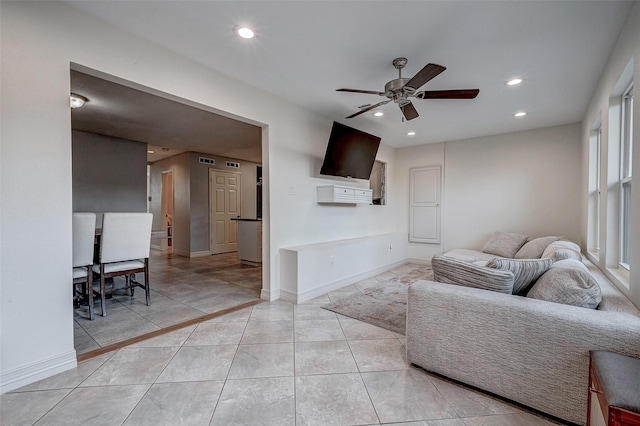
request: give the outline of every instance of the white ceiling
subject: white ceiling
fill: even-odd
[[[379,1],[114,1],[69,1],[72,5],[116,26],[247,83],[266,90],[314,112],[382,137],[384,143],[399,147],[517,131],[580,121],[631,6],[631,2],[599,1]],[[340,87],[382,91],[386,82],[398,76],[391,63],[399,55],[409,58],[402,77],[411,77],[428,62],[446,66],[447,70],[423,86],[424,90],[480,88],[480,93],[475,100],[413,100],[421,117],[403,124],[398,106],[390,103],[380,108],[385,114],[381,119],[366,113],[349,120],[343,118],[357,111],[357,106],[387,99],[371,95],[335,92]],[[254,26],[256,38],[250,41],[239,40],[231,30],[239,22]],[[505,82],[513,77],[525,78],[517,87],[506,87]],[[520,110],[528,111],[527,117],[515,119],[512,114]],[[407,130],[415,130],[416,136],[406,137]]]

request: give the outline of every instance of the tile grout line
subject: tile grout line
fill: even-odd
[[[239,347],[241,343],[245,333],[255,306],[253,305],[248,317],[246,321],[241,335],[235,350],[234,356],[229,365],[229,368],[226,375],[221,389],[209,420],[209,425],[212,422],[221,400],[223,394],[226,387],[230,372],[239,350]]]

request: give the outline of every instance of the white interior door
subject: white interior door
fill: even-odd
[[[237,221],[231,219],[241,216],[241,175],[238,173],[222,171],[210,169],[209,173],[210,211],[210,250],[212,254],[217,254],[237,251]]]
[[[439,244],[441,231],[441,166],[430,166],[410,169],[410,225],[409,240],[413,242]]]

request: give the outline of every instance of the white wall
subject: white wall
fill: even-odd
[[[388,206],[373,206],[355,209],[329,210],[315,204],[315,186],[328,182],[315,177],[315,164],[323,156],[332,123],[326,118],[311,114],[274,96],[185,59],[175,53],[123,32],[64,4],[52,2],[0,2],[0,22],[2,57],[0,72],[0,92],[2,112],[0,174],[0,260],[1,322],[0,383],[5,391],[74,365],[72,306],[69,288],[71,281],[71,135],[68,99],[70,88],[70,64],[76,64],[210,107],[264,127],[263,153],[265,212],[263,283],[270,297],[277,298],[279,287],[279,248],[289,246],[396,231],[394,204],[400,201],[390,188]],[[379,157],[393,173],[393,150],[382,146]],[[34,261],[34,247],[47,255],[47,263]]]
[[[409,229],[410,168],[439,165],[444,167],[444,143],[422,145],[398,150],[397,155],[396,169],[393,178],[397,185],[398,196],[404,201],[398,206],[398,214],[396,218],[399,229]],[[430,260],[434,255],[444,253],[443,245],[446,234],[444,231],[442,234],[441,244],[430,244],[408,243],[408,257],[412,259],[422,260],[420,261]],[[441,207],[441,213],[443,218],[447,213],[447,194],[443,187]]]
[[[634,2],[633,6],[596,89],[583,120],[581,128],[582,155],[581,214],[581,233],[583,241],[587,241],[588,182],[589,165],[588,161],[589,145],[589,132],[598,115],[602,112],[603,146],[608,146],[609,128],[617,124],[609,122],[610,97],[627,64],[634,57],[633,74],[634,87],[633,148],[633,167],[632,174],[636,181],[640,175],[640,99],[638,87],[640,87],[640,3]],[[599,259],[591,258],[618,286],[631,300],[636,306],[640,307],[640,187],[635,181],[632,187],[632,198],[630,262],[630,279],[627,287],[606,269],[606,253],[602,253]],[[607,207],[603,204],[602,217],[607,214]],[[606,246],[600,248],[606,251]]]
[[[580,226],[576,218],[580,217],[581,148],[579,125],[575,124],[445,143],[401,149],[398,153],[397,169],[399,174],[396,179],[408,200],[409,167],[443,164],[442,245],[410,243],[409,258],[429,259],[435,254],[457,248],[482,248],[491,233],[497,230],[520,233],[533,237],[552,235],[561,235],[580,242]],[[399,210],[400,227],[407,230],[409,218],[408,207],[406,201]]]

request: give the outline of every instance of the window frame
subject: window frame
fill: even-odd
[[[620,245],[619,258],[619,266],[630,271],[629,260],[630,228],[631,212],[632,159],[633,141],[633,81],[622,94],[622,106],[621,115],[620,172],[619,189],[620,199],[620,216],[619,241]]]

